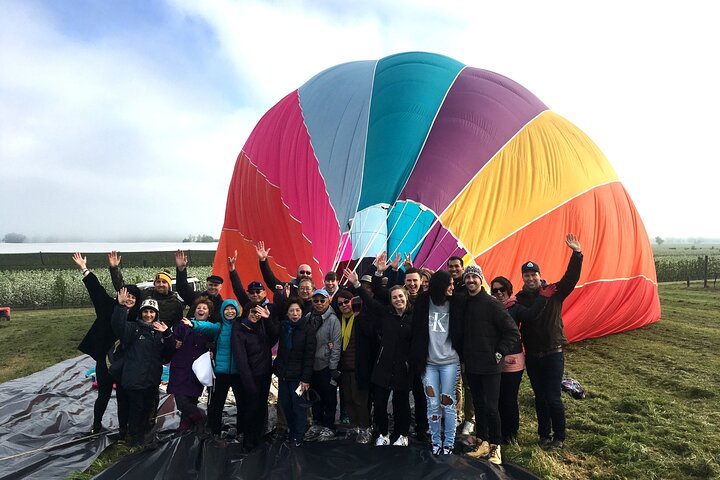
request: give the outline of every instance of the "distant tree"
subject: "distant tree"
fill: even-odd
[[[19,233],[7,233],[3,238],[2,242],[7,243],[24,243],[27,239],[28,238],[24,235]]]
[[[656,244],[658,245],[662,245],[664,243],[664,239],[662,237],[658,236],[656,236],[655,239]]]
[[[218,240],[214,239],[212,235],[192,235],[192,234],[184,239],[183,238],[183,243],[198,242],[214,242]]]

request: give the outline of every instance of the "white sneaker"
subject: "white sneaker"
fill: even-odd
[[[359,432],[356,438],[356,442],[360,444],[366,444],[370,442],[372,438],[371,431],[369,428],[367,429],[359,429]]]
[[[315,441],[319,435],[323,427],[319,425],[312,425],[307,431],[304,436],[304,441]]]
[[[465,421],[462,425],[461,434],[467,436],[473,434],[475,427],[474,423],[469,421]]]
[[[393,444],[393,446],[401,446],[406,447],[409,445],[409,441],[407,436],[402,435],[401,434]]]
[[[489,457],[489,461],[494,464],[498,465],[502,464],[501,449],[500,445],[491,444],[490,447]]]
[[[384,435],[380,434],[377,438],[375,444],[377,446],[385,446],[390,445],[390,440],[388,435]]]

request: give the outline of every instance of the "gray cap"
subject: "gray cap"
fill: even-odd
[[[482,281],[483,277],[484,279],[482,271],[480,267],[476,265],[468,265],[465,269],[463,275],[463,282],[467,276],[470,275],[474,275],[478,276]]]

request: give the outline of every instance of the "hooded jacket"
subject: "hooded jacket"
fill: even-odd
[[[335,371],[338,367],[342,346],[340,323],[333,309],[329,307],[323,314],[319,314],[313,311],[306,315],[308,326],[316,332],[316,348],[313,369],[319,371],[328,368]]]
[[[228,374],[238,374],[237,365],[232,350],[232,332],[241,311],[237,302],[233,299],[228,299],[223,301],[220,312],[222,320],[220,323],[193,320],[193,329],[197,329],[197,332],[204,334],[216,340],[215,366],[214,369],[215,373]],[[236,316],[231,320],[225,319],[224,310],[229,305],[234,306],[237,312]]]

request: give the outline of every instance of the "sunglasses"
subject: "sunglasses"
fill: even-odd
[[[299,273],[300,274],[312,275],[312,271],[301,270],[297,272]]]
[[[313,298],[313,303],[319,304],[324,303],[328,300],[325,298]]]
[[[506,288],[504,287],[501,287],[497,288],[492,288],[491,290],[491,294],[502,293],[506,293]]]
[[[248,290],[248,294],[259,294],[265,290]]]
[[[351,300],[345,299],[347,300],[340,300],[338,301],[338,305],[343,306],[351,303]]]

